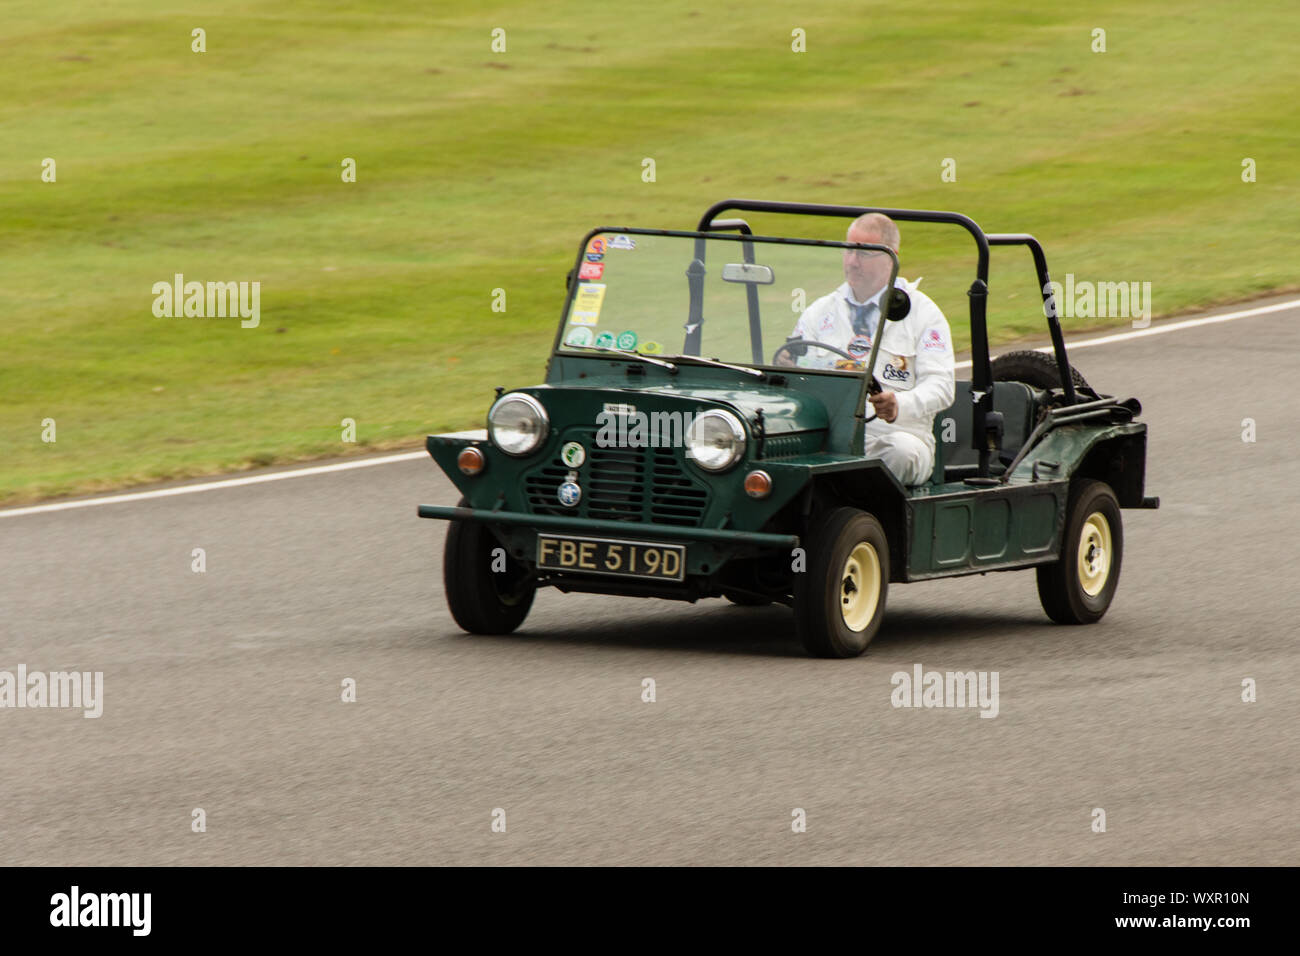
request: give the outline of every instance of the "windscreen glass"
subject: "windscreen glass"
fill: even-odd
[[[747,240],[728,234],[693,236],[605,232],[590,238],[584,250],[561,333],[559,351],[580,353],[609,349],[651,356],[697,356],[750,367],[795,366],[815,370],[859,372],[870,348],[885,288],[894,285],[896,261],[883,249],[837,243],[806,244],[784,241]]]

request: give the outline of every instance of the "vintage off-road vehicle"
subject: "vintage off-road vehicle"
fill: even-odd
[[[1146,434],[1138,402],[1094,392],[1068,362],[1042,247],[1031,235],[985,234],[971,218],[950,212],[729,200],[711,206],[694,232],[605,227],[588,233],[578,252],[544,384],[498,392],[487,415],[487,438],[429,436],[426,448],[464,496],[457,507],[421,505],[419,516],[450,520],[443,569],[447,602],[458,625],[472,633],[505,634],[523,623],[538,588],[688,600],[722,596],[741,604],[791,604],[797,630],[812,655],[847,658],[861,654],[881,625],[889,583],[1035,567],[1042,607],[1061,624],[1092,623],[1103,617],[1117,588],[1123,547],[1120,508],[1157,508],[1144,489]],[[879,460],[863,458],[864,434],[882,341],[911,306],[907,289],[896,285],[898,258],[882,245],[754,235],[745,220],[715,218],[728,210],[849,218],[880,211],[896,221],[951,224],[968,231],[977,249],[975,277],[969,288],[971,380],[957,382],[953,406],[935,416],[936,460],[928,482],[905,488]],[[866,355],[793,337],[792,290],[809,290],[810,299],[840,285],[844,249],[885,254],[893,260],[884,317]],[[986,323],[990,247],[1024,244],[1033,255],[1055,356],[1025,350],[990,360]],[[807,360],[814,349],[836,353],[833,362]]]

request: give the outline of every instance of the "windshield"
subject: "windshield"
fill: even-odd
[[[626,231],[599,232],[587,241],[573,283],[558,346],[560,351],[580,354],[595,349],[609,349],[658,357],[691,356],[754,368],[796,366],[809,369],[848,372],[861,371],[870,343],[869,336],[846,333],[843,342],[830,335],[804,337],[796,333],[802,317],[843,312],[847,324],[853,311],[854,285],[867,302],[875,292],[894,285],[898,260],[882,246],[713,234]],[[837,346],[838,352],[811,343],[820,339]]]

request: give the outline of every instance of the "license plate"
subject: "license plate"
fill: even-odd
[[[685,546],[599,538],[539,535],[537,549],[537,566],[541,568],[582,573],[644,577],[677,581],[684,580],[685,560]]]

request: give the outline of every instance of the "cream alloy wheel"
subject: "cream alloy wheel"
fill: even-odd
[[[881,574],[879,557],[870,543],[864,541],[854,547],[844,565],[841,577],[841,613],[845,625],[851,632],[862,632],[874,617],[880,594],[880,578]]]
[[[1077,561],[1078,578],[1083,591],[1091,597],[1096,597],[1103,589],[1109,576],[1111,549],[1111,538],[1110,527],[1104,515],[1099,512],[1094,512],[1085,520],[1079,543],[1079,551]]]

